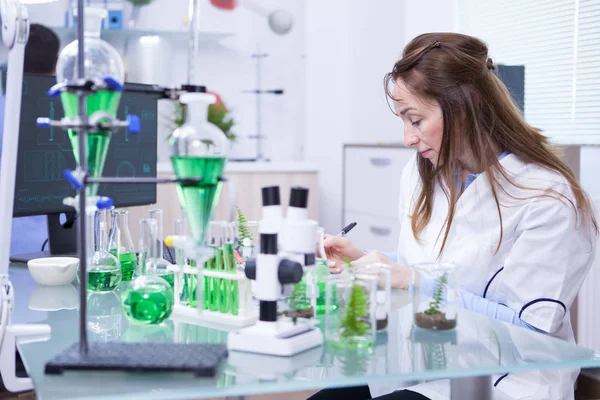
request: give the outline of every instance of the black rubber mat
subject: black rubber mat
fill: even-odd
[[[219,365],[227,355],[227,345],[209,344],[179,344],[149,343],[91,342],[85,355],[79,351],[79,343],[76,343],[48,362],[45,367],[45,374],[61,374],[67,370],[142,371],[150,371],[193,372],[196,376],[211,377],[216,375]]]

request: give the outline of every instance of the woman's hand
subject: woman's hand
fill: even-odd
[[[324,235],[323,247],[324,247],[327,260],[335,262],[335,267],[330,268],[334,274],[336,270],[341,270],[342,266],[346,263],[346,259],[353,261],[363,256],[364,253],[361,249],[354,245],[352,241],[344,237],[328,235]]]
[[[366,254],[362,257],[353,262],[353,264],[368,263],[380,263],[392,265],[391,280],[391,285],[393,288],[408,289],[412,276],[412,271],[408,268],[398,263],[396,263],[379,252],[375,251]]]

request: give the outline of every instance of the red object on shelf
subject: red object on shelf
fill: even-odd
[[[237,6],[237,0],[210,0],[211,4],[215,7],[224,10],[234,10]]]

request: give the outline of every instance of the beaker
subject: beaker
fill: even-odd
[[[412,266],[413,272],[411,283],[411,290],[413,298],[413,305],[414,325],[421,329],[441,331],[455,329],[457,322],[457,308],[456,303],[457,277],[458,265],[450,263],[437,263],[436,262],[415,264]]]

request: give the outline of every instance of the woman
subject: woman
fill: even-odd
[[[514,104],[506,88],[497,77],[485,43],[473,37],[451,33],[432,33],[418,36],[405,47],[402,58],[385,77],[386,91],[394,106],[395,113],[403,119],[405,145],[416,148],[417,153],[404,169],[401,178],[400,214],[401,228],[397,258],[392,260],[377,252],[365,254],[348,239],[328,236],[324,245],[329,257],[341,262],[346,256],[352,260],[394,263],[394,287],[408,288],[411,276],[408,266],[420,262],[451,261],[461,265],[460,300],[464,307],[530,329],[534,329],[568,341],[574,341],[569,311],[593,259],[598,228],[590,202],[574,176],[539,130],[527,124]],[[573,399],[573,387],[578,371],[534,372],[509,375],[495,381],[495,391],[506,398]],[[449,399],[448,382],[430,382],[386,395],[385,399]],[[374,394],[364,387],[352,389],[353,397],[342,389],[321,391],[314,398],[368,398]]]

